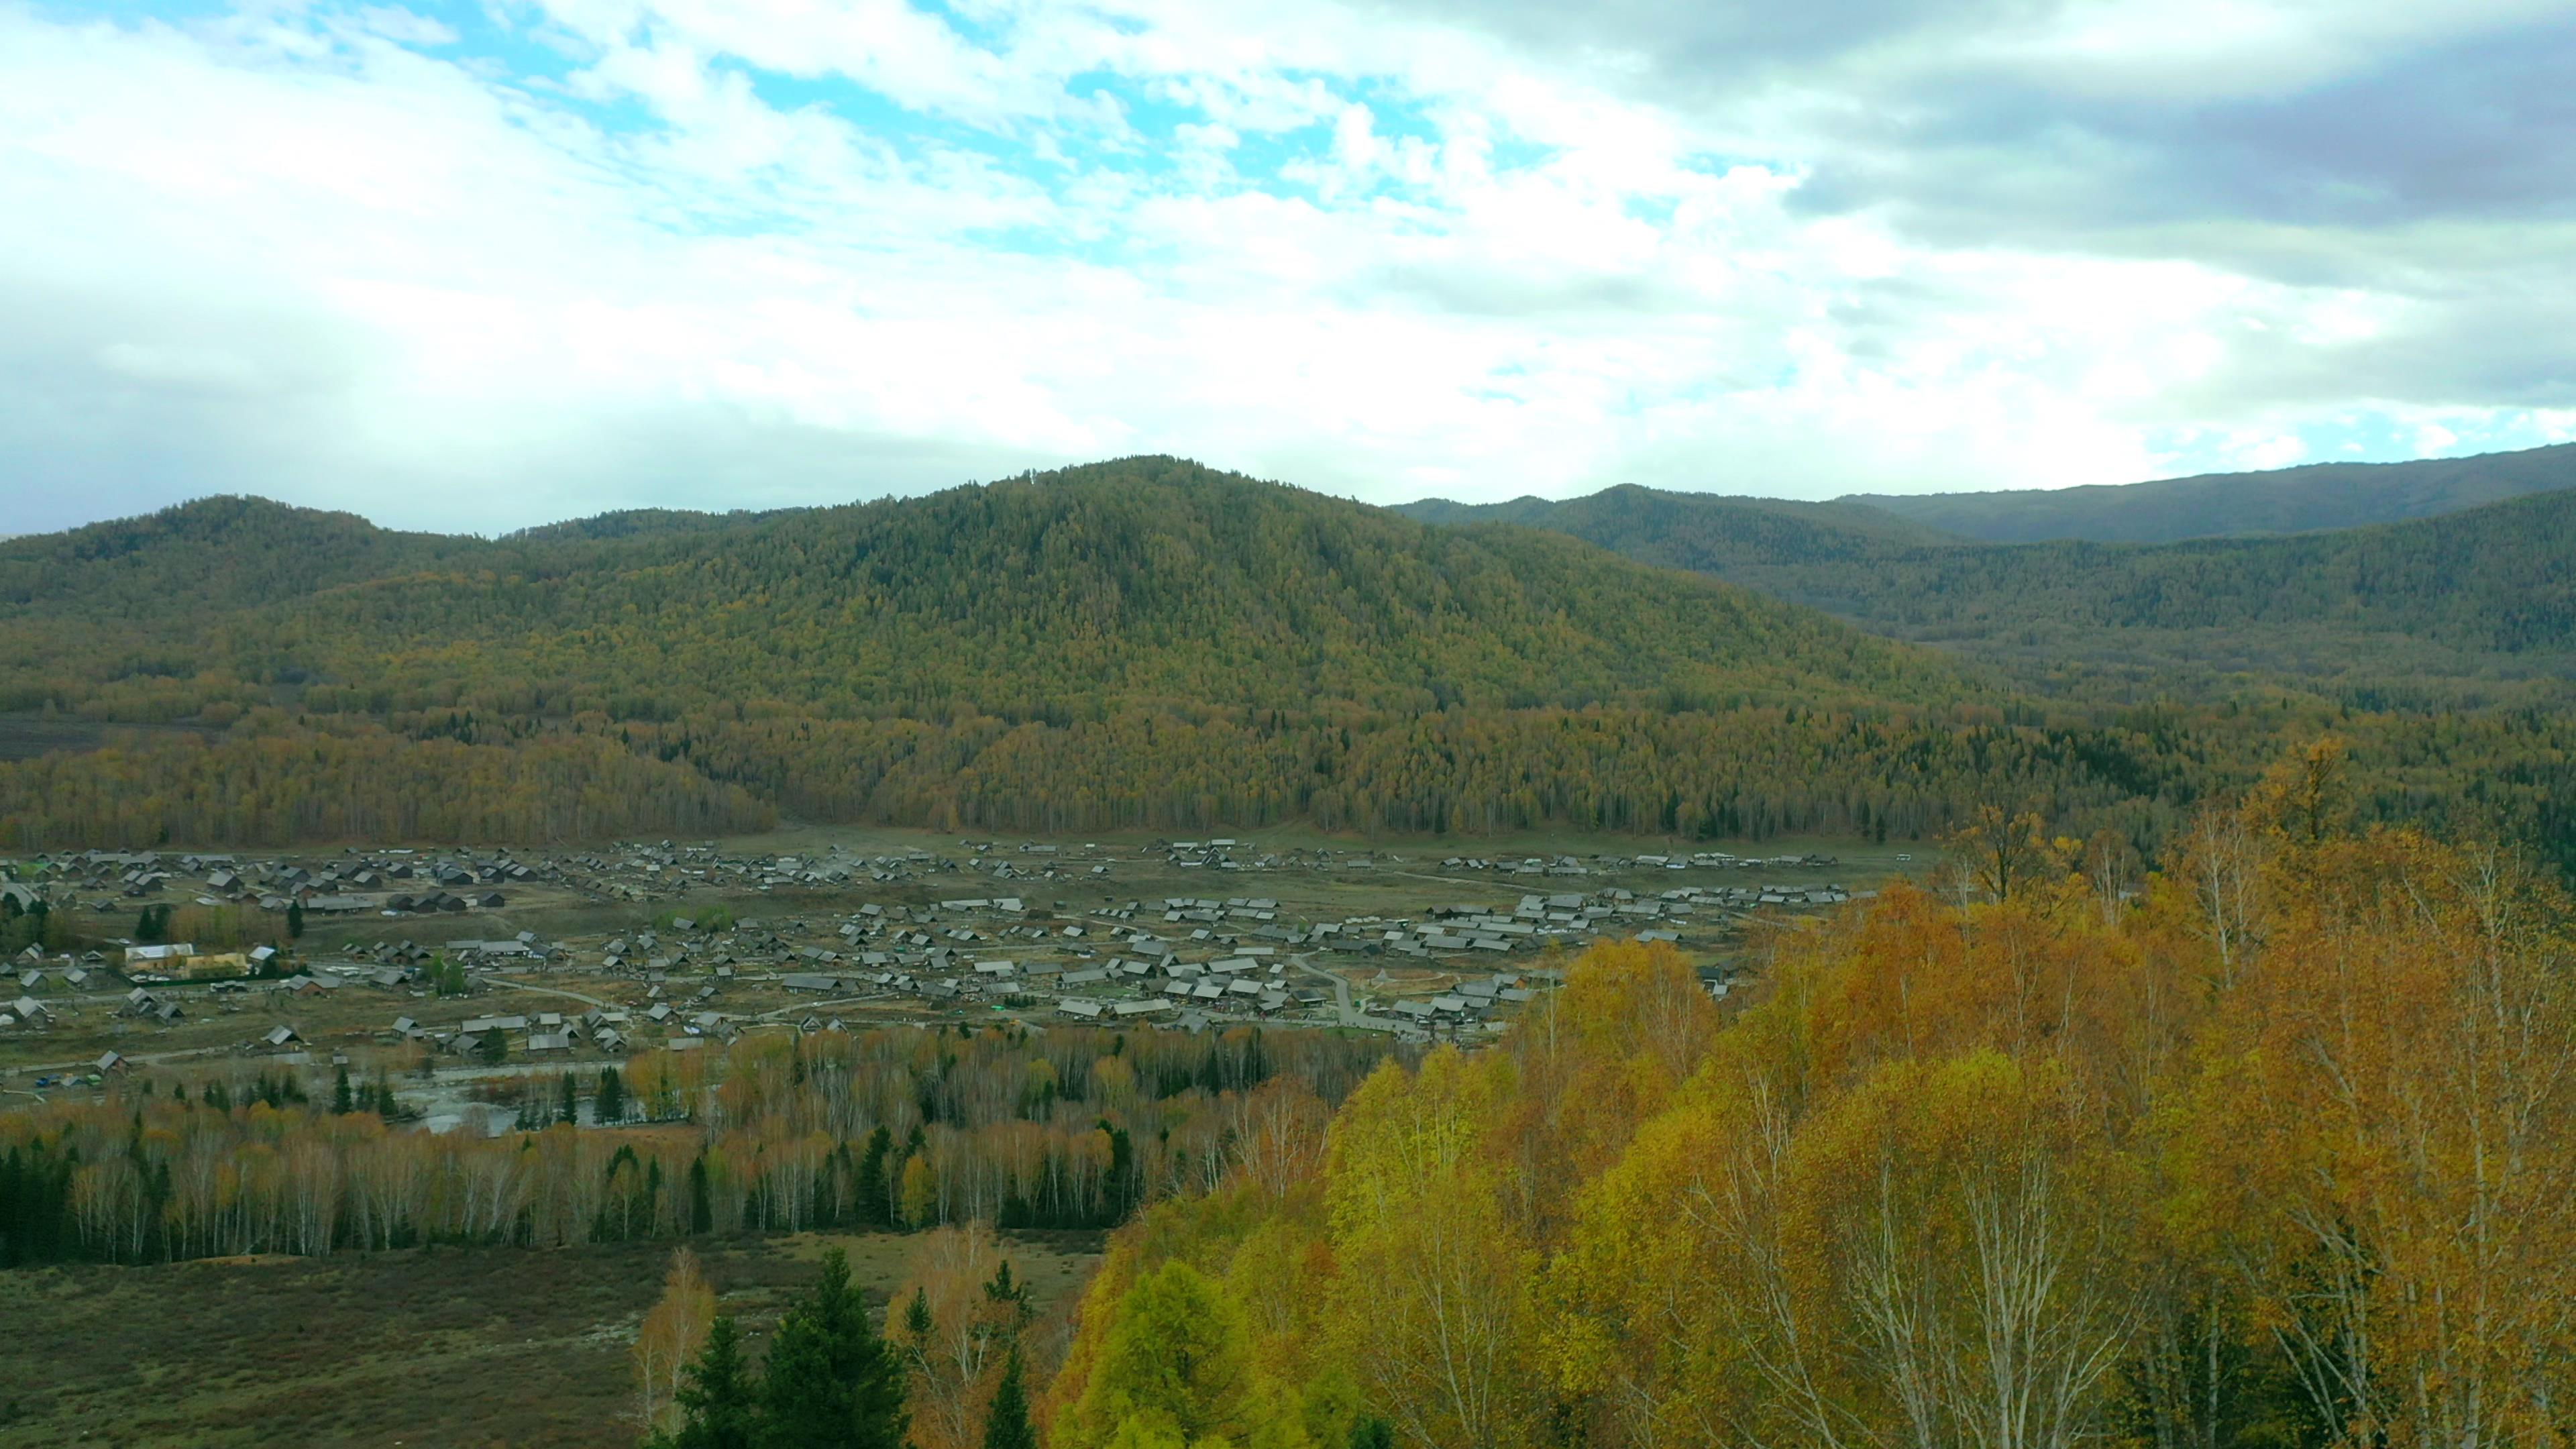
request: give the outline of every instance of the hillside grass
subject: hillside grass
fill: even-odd
[[[246,1446],[523,1445],[562,1449],[628,1449],[639,1437],[628,1348],[641,1317],[658,1296],[670,1245],[637,1243],[555,1250],[431,1248],[363,1256],[213,1260],[137,1268],[86,1265],[0,1272],[0,1322],[6,1322],[10,1370],[0,1388],[0,1446]],[[892,1233],[844,1237],[806,1234],[697,1244],[723,1311],[742,1317],[756,1352],[787,1296],[807,1283],[827,1242],[846,1247],[857,1280],[879,1306],[901,1276],[913,1239]],[[1097,1259],[1097,1242],[1082,1234],[1007,1237],[1015,1265],[1047,1307],[1078,1291]]]

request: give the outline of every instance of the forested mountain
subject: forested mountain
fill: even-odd
[[[311,681],[302,702],[310,710],[374,709],[376,695],[553,718],[598,711],[649,719],[704,705],[770,701],[839,718],[977,712],[1019,721],[1150,707],[1425,709],[1772,701],[1814,703],[1951,700],[1965,687],[1943,663],[1746,592],[1626,564],[1540,531],[1469,535],[1426,528],[1373,509],[1163,460],[1142,460],[893,501],[697,525],[486,541],[377,533],[360,521],[233,498],[188,505],[137,525],[102,525],[117,547],[33,539],[0,548],[0,578],[24,559],[36,582],[9,591],[0,619],[31,656],[42,657],[53,618],[124,631],[164,657],[156,675],[250,682]],[[75,709],[115,683],[124,659],[56,656],[41,683],[56,708]]]
[[[1956,543],[1960,538],[1888,511],[1861,504],[1665,492],[1621,484],[1586,497],[1560,501],[1528,496],[1497,504],[1471,505],[1435,498],[1397,506],[1395,512],[1435,524],[1506,523],[1549,529],[1591,539],[1633,556],[1682,567],[1695,567],[1679,558],[1653,558],[1647,550],[1651,541],[1678,531],[1693,536],[1703,548],[1740,542],[1769,556],[1846,557],[1874,545]],[[1635,540],[1636,548],[1611,539]]]
[[[621,510],[519,530],[504,536],[507,541],[544,543],[548,542],[631,538],[663,534],[716,531],[741,527],[804,511],[796,509],[760,511],[738,510],[725,513],[664,509]]]
[[[1643,562],[1734,578],[1743,571],[1812,565],[1829,567],[1867,564],[1901,550],[1958,544],[1962,540],[1878,510],[1835,503],[1811,503],[1661,491],[1623,484],[1585,497],[1560,501],[1526,498],[1490,505],[1464,505],[1438,499],[1402,505],[1396,511],[1425,521],[1448,526],[1499,523],[1569,534]],[[1780,576],[1761,573],[1755,586],[1775,591]]]
[[[763,515],[629,515],[491,541],[389,534],[354,519],[235,499],[192,504],[151,518],[0,546],[0,706],[89,722],[191,723],[199,732],[0,767],[0,844],[273,841],[344,838],[526,839],[746,829],[793,817],[1052,830],[1309,820],[1326,828],[1486,831],[1546,825],[1756,838],[1795,832],[1923,835],[1993,798],[2035,803],[2072,827],[2112,824],[2145,840],[2294,736],[2333,724],[2353,732],[2384,811],[2414,819],[2462,808],[2549,833],[2564,759],[2555,716],[2360,720],[2321,700],[2253,695],[2222,707],[2030,703],[1939,653],[1867,634],[1810,610],[1527,527],[1453,528],[1168,459],[1141,458],[891,501]],[[1945,548],[1827,524],[1816,514],[1757,509],[1741,556],[1786,555],[1847,575],[1951,566]],[[1706,504],[1639,493],[1629,502],[1681,514]],[[2450,765],[2465,756],[2498,766],[2467,778]]]
[[[2534,493],[2576,488],[2576,443],[2519,451],[2380,464],[2330,463],[2251,473],[2223,474],[2067,489],[1909,495],[1849,495],[1839,503],[1885,510],[1947,533],[1993,543],[2071,539],[2105,542],[2157,542],[2223,535],[2317,531],[2427,518]]]
[[[295,508],[251,498],[214,496],[138,518],[100,523],[62,533],[0,539],[0,619],[169,620],[252,606],[478,554],[486,547],[473,538],[383,530],[357,515]]]
[[[1311,818],[1331,824],[1483,829],[1554,819],[1651,829],[1928,828],[1963,784],[1975,735],[1933,726],[1965,709],[2000,727],[2002,705],[1939,659],[1743,591],[1617,559],[1536,530],[1465,536],[1361,506],[1163,459],[1141,459],[911,499],[671,527],[577,529],[487,542],[381,534],[360,522],[236,499],[193,504],[151,519],[0,546],[0,676],[10,708],[110,721],[191,721],[229,730],[216,744],[157,742],[98,757],[51,757],[0,771],[0,801],[13,839],[288,839],[402,825],[370,779],[403,781],[402,797],[473,799],[417,829],[507,835],[643,828],[663,800],[677,829],[763,824],[775,807],[811,817],[1049,825]],[[2062,748],[2016,738],[1998,747],[2027,768],[2067,774]],[[676,775],[659,787],[574,741],[586,737]]]
[[[1530,525],[1564,531],[1643,561],[1704,572],[1837,615],[1887,636],[1944,645],[2050,672],[2111,666],[2160,674],[2260,673],[2331,685],[2365,697],[2401,692],[2429,678],[2520,680],[2564,678],[2576,653],[2576,490],[2537,495],[2414,522],[2315,534],[2138,545],[2074,542],[2010,545],[1914,540],[1782,519],[1734,500],[1621,488],[1521,514]]]

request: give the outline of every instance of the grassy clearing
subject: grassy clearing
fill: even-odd
[[[628,1347],[636,1324],[657,1296],[670,1244],[604,1244],[557,1251],[440,1248],[328,1259],[231,1259],[138,1268],[81,1265],[0,1274],[0,1321],[10,1370],[0,1385],[0,1446],[194,1446],[546,1446],[550,1449],[624,1449],[638,1441]],[[915,1238],[786,1236],[697,1245],[725,1310],[742,1318],[759,1346],[786,1296],[812,1278],[814,1260],[828,1242],[848,1248],[856,1277],[879,1302],[898,1283]],[[1047,1305],[1077,1293],[1098,1257],[1095,1237],[1044,1233],[1008,1238],[1014,1262]]]

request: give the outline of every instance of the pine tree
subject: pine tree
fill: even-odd
[[[335,1115],[347,1115],[356,1110],[348,1068],[344,1062],[336,1065],[332,1109]]]
[[[1004,1370],[988,1411],[983,1442],[984,1449],[1037,1449],[1037,1439],[1028,1415],[1021,1354],[1015,1345],[1007,1357]]]
[[[848,1442],[844,1436],[857,1419],[849,1391],[832,1373],[830,1346],[825,1331],[803,1304],[798,1304],[783,1317],[769,1347],[761,1390],[763,1445],[783,1449],[825,1449]]]
[[[880,1123],[871,1133],[859,1167],[855,1189],[861,1221],[872,1226],[883,1227],[890,1225],[890,1191],[887,1176],[887,1161],[892,1148],[891,1133]]]
[[[909,1424],[902,1369],[871,1328],[863,1298],[851,1282],[845,1254],[835,1248],[824,1255],[820,1279],[784,1316],[769,1352],[762,1396],[764,1444],[769,1449],[902,1449]]]
[[[1017,1336],[1033,1316],[1030,1287],[1015,1278],[1010,1261],[1004,1258],[999,1264],[993,1277],[983,1287],[984,1296],[1000,1318],[999,1331],[1016,1343]]]
[[[560,1096],[557,1120],[566,1123],[578,1124],[578,1101],[576,1084],[573,1075],[568,1072],[560,1076]]]
[[[289,939],[300,939],[305,929],[305,919],[303,907],[300,902],[290,902],[286,914],[286,928]]]
[[[679,1434],[666,1441],[670,1449],[754,1449],[764,1443],[759,1407],[760,1383],[753,1379],[741,1355],[736,1322],[730,1317],[717,1317],[711,1325],[700,1358],[685,1370],[687,1382],[674,1396],[686,1417]]]
[[[917,1345],[926,1341],[935,1329],[935,1323],[926,1295],[926,1288],[917,1287],[915,1295],[907,1306],[904,1326],[906,1338]]]
[[[622,1123],[626,1116],[625,1094],[620,1073],[614,1065],[608,1065],[601,1070],[594,1101],[594,1114],[597,1122],[604,1125]]]

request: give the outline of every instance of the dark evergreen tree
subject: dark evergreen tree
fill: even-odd
[[[1001,1331],[1015,1340],[1020,1330],[1026,1326],[1033,1314],[1030,1288],[1015,1277],[1009,1260],[1005,1259],[998,1265],[994,1277],[983,1286],[984,1297],[1003,1314]]]
[[[756,1449],[764,1443],[759,1408],[760,1385],[753,1377],[741,1354],[736,1323],[730,1316],[715,1318],[699,1359],[684,1370],[685,1382],[674,1397],[686,1418],[678,1434],[664,1441],[671,1449]]]
[[[594,1115],[597,1122],[605,1126],[623,1122],[627,1114],[625,1095],[621,1076],[616,1066],[608,1065],[601,1070],[594,1101]]]
[[[884,1227],[891,1224],[891,1200],[887,1169],[888,1158],[892,1148],[891,1133],[880,1123],[870,1135],[858,1169],[855,1190],[861,1222],[871,1226]]]
[[[1037,1449],[1038,1441],[1029,1417],[1021,1354],[1015,1345],[1008,1354],[1003,1373],[987,1413],[983,1443],[984,1449]]]
[[[818,1283],[788,1309],[770,1349],[762,1395],[765,1449],[902,1449],[909,1424],[901,1366],[870,1327],[864,1299],[850,1280],[846,1257],[837,1248],[825,1254]]]
[[[906,1338],[917,1345],[926,1341],[934,1330],[935,1324],[932,1312],[927,1302],[925,1288],[917,1287],[915,1295],[906,1308],[904,1326]]]

